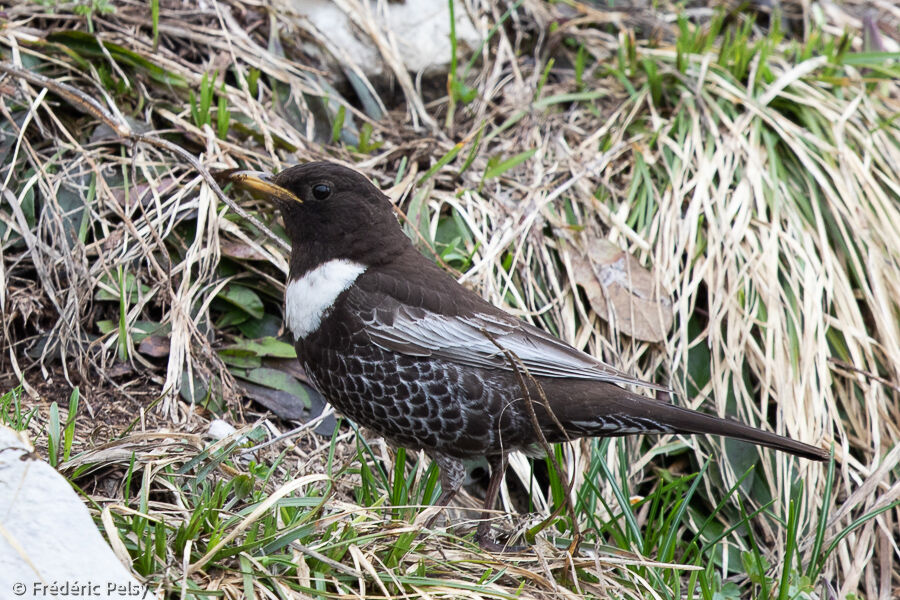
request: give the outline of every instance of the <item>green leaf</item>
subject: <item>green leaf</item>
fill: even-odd
[[[238,329],[245,338],[252,339],[258,339],[264,337],[277,335],[281,326],[281,319],[279,316],[266,313],[261,319],[250,319],[238,325]]]
[[[69,247],[74,247],[77,243],[84,218],[86,200],[82,190],[88,187],[89,181],[86,176],[75,176],[64,182],[57,190],[56,195],[57,203],[61,212],[58,216],[62,222],[63,232],[67,240]],[[47,203],[45,210],[50,209],[54,204]]]
[[[226,87],[224,81],[222,82],[218,99],[216,115],[217,119],[217,135],[219,139],[226,140],[230,121],[230,113],[227,104]]]
[[[187,82],[183,77],[161,67],[133,51],[105,40],[102,49],[95,35],[80,31],[71,30],[62,32],[52,33],[47,36],[47,42],[59,44],[68,48],[84,58],[106,60],[106,51],[117,63],[128,65],[147,74],[152,79],[165,86],[188,88]]]
[[[261,358],[251,351],[236,349],[224,349],[217,352],[226,365],[243,369],[253,369],[261,366]]]
[[[246,371],[242,371],[237,369],[231,370],[235,377],[260,385],[289,393],[301,399],[308,408],[311,404],[309,394],[305,386],[292,376],[280,370],[267,367],[260,367]]]
[[[752,583],[760,584],[766,580],[766,572],[769,567],[769,563],[764,557],[756,555],[752,552],[741,552],[741,558],[744,570]]]
[[[261,357],[292,358],[296,358],[296,352],[293,346],[270,335],[259,340],[249,340],[241,338],[237,338],[233,344],[227,347],[228,349],[241,350],[247,351]]]
[[[189,376],[188,371],[185,370],[182,375],[182,380],[180,390],[180,395],[187,403],[198,404],[205,400],[209,391],[208,385],[199,377],[195,375],[193,377]]]
[[[338,110],[332,126],[332,133],[331,140],[333,144],[340,140],[346,116],[346,107],[342,105],[338,108]]]
[[[202,126],[201,117],[197,100],[195,95],[193,91],[189,91],[189,104],[192,120],[196,126]]]
[[[63,454],[62,461],[64,462],[68,460],[70,456],[71,448],[74,439],[75,431],[75,423],[80,397],[80,390],[77,385],[72,391],[70,395],[67,417],[65,427],[63,433],[63,442],[62,446]]]
[[[513,168],[530,158],[537,152],[537,148],[535,148],[530,150],[522,152],[493,166],[486,169],[483,178],[485,180],[496,177]]]
[[[457,79],[453,79],[451,85],[451,90],[454,96],[454,99],[465,104],[467,104],[473,101],[477,95],[477,90]]]
[[[713,596],[714,600],[739,600],[741,597],[741,591],[739,586],[733,582],[725,582],[722,586],[721,590],[714,593]]]
[[[160,9],[159,4],[159,0],[151,0],[151,14],[152,30],[153,46],[154,52],[158,47],[158,41],[159,29],[158,31]]]
[[[214,302],[213,305],[216,309],[223,311],[221,317],[217,319],[215,324],[216,328],[221,329],[244,323],[251,318],[247,313],[240,308],[226,305],[223,306],[223,303]]]
[[[246,474],[242,474],[236,476],[233,480],[233,489],[236,498],[241,499],[249,497],[253,490],[254,486],[254,481],[252,477]]]
[[[258,95],[258,81],[261,74],[260,70],[253,67],[248,69],[247,82],[248,90],[254,98]]]
[[[106,284],[110,289],[99,288],[95,294],[95,299],[103,301],[119,301],[122,287],[117,274],[112,277],[105,275],[101,276],[100,281]],[[136,285],[136,279],[134,273],[126,273],[124,277],[124,283],[125,293],[128,297],[127,300],[131,303],[136,303],[139,298],[138,289]],[[145,295],[149,293],[152,288],[142,283],[140,285],[140,295]]]
[[[210,110],[211,110],[215,72],[211,77],[205,72],[202,77],[200,92],[199,108],[198,108],[200,120],[195,124],[200,127],[211,123],[211,117]]]
[[[252,317],[258,319],[263,317],[264,313],[264,306],[262,300],[256,292],[249,288],[235,284],[230,284],[218,293],[217,297],[242,310]]]
[[[165,335],[171,331],[171,326],[167,324],[165,325],[152,321],[138,320],[131,324],[129,328],[128,333],[135,342],[139,342],[149,336],[154,334]],[[99,331],[104,335],[117,330],[119,326],[118,321],[106,320],[99,320],[96,324]]]
[[[417,182],[417,186],[419,187],[445,165],[455,158],[458,153],[464,146],[463,142],[459,142],[445,155],[441,158],[433,165],[426,172]]]

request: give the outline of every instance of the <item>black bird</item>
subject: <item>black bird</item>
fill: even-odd
[[[461,285],[429,259],[418,252],[401,229],[389,199],[358,172],[332,163],[318,162],[289,167],[276,176],[244,171],[225,171],[218,179],[269,198],[280,208],[292,246],[285,302],[285,323],[294,336],[297,355],[313,383],[338,412],[375,431],[394,444],[426,452],[440,467],[442,492],[436,504],[445,506],[459,490],[464,478],[463,459],[487,456],[492,471],[484,506],[485,512],[494,506],[510,450],[538,451],[540,441],[529,410],[530,405],[545,439],[551,443],[587,436],[618,436],[632,434],[713,434],[731,437],[819,461],[829,458],[824,450],[730,420],[721,419],[628,391],[617,384],[665,389],[630,376],[495,307]],[[493,548],[488,520],[483,519],[476,534],[483,547]]]

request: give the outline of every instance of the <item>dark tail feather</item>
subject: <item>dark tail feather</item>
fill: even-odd
[[[573,429],[582,435],[599,436],[609,436],[642,433],[710,434],[728,437],[768,447],[812,460],[825,461],[831,456],[828,451],[769,432],[754,428],[734,420],[716,417],[629,392],[620,388],[621,394],[611,394],[605,398],[599,411],[591,419],[563,420],[565,425],[571,424]]]

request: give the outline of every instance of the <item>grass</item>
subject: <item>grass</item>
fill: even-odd
[[[447,95],[425,99],[404,71],[395,101],[364,80],[345,96],[292,40],[286,14],[274,15],[282,29],[257,26],[238,36],[220,13],[181,20],[168,4],[91,3],[90,19],[64,4],[48,14],[40,4],[16,3],[1,41],[0,199],[4,370],[13,374],[0,401],[0,422],[29,433],[43,455],[77,485],[113,547],[138,576],[178,597],[340,596],[718,598],[881,597],[900,573],[892,538],[898,533],[898,321],[900,198],[896,35],[876,40],[851,25],[852,3],[801,22],[731,11],[691,17],[669,5],[631,14],[621,27],[591,8],[572,21],[564,3],[486,11],[485,45],[470,56],[454,56]],[[532,553],[488,555],[471,542],[479,500],[468,492],[432,531],[421,529],[439,489],[436,468],[421,457],[342,425],[327,440],[305,428],[295,437],[264,445],[287,427],[246,398],[267,395],[309,407],[316,399],[279,336],[286,239],[277,218],[252,199],[218,196],[207,175],[210,167],[282,168],[291,162],[324,159],[357,165],[396,198],[406,230],[423,251],[493,302],[633,374],[672,385],[680,402],[834,447],[834,461],[821,467],[733,442],[674,437],[589,440],[553,448],[557,464],[513,456],[495,527],[533,539]],[[674,325],[661,344],[631,338],[581,291],[597,283],[577,278],[573,267],[602,238],[640,260],[670,303]],[[238,431],[220,440],[204,435],[214,417],[234,423]],[[567,554],[575,530],[582,533],[580,552]]]

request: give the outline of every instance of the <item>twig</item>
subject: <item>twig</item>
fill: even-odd
[[[206,167],[193,155],[181,147],[169,141],[151,134],[142,134],[134,132],[128,125],[115,117],[99,102],[82,91],[70,85],[51,79],[40,74],[22,69],[5,61],[0,61],[0,71],[50,90],[62,97],[74,106],[104,122],[121,138],[135,144],[144,143],[171,153],[186,162],[197,171],[219,200],[226,204],[237,214],[261,231],[283,249],[290,252],[290,245],[272,232],[269,228],[223,193],[221,189]]]
[[[559,421],[552,410],[540,384],[531,374],[515,353],[502,346],[491,333],[482,326],[481,331],[484,336],[502,352],[510,363],[520,387],[523,391],[526,409],[539,442],[542,448],[550,459],[558,476],[565,487],[565,500],[562,506],[558,507],[538,526],[537,532],[546,527],[550,520],[555,519],[564,507],[572,524],[573,543],[569,548],[570,559],[580,544],[581,535],[571,501],[572,488],[566,470],[557,460],[542,430],[533,406],[530,391],[525,380],[525,376],[535,386],[542,404],[555,424],[565,436],[566,441],[571,441],[565,429]]]
[[[848,371],[857,373],[877,382],[898,392],[900,392],[900,385],[869,371],[860,368],[841,360],[828,356],[827,361],[837,367]]]

